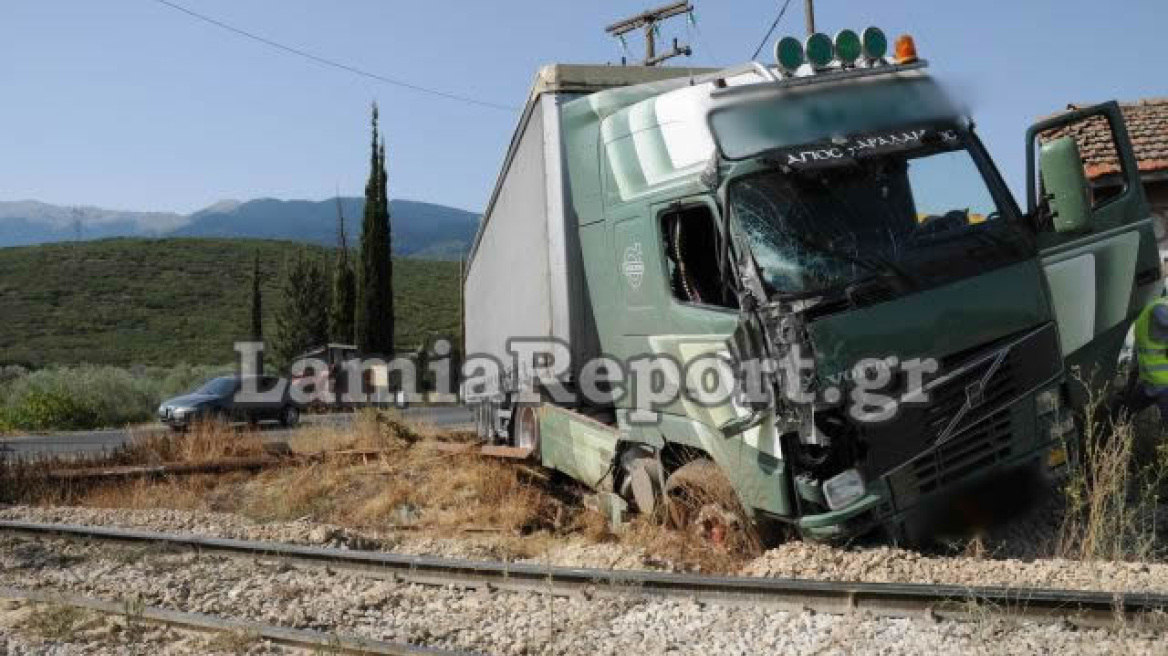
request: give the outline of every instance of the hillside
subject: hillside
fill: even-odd
[[[16,246],[77,240],[79,230],[82,239],[99,239],[120,236],[143,236],[158,237],[187,223],[188,219],[182,215],[174,213],[125,211],[88,207],[63,207],[35,201],[16,201],[12,202],[0,202],[0,246]]]
[[[250,278],[254,253],[260,253],[266,334],[272,335],[280,274],[286,259],[303,249],[319,257],[332,257],[328,249],[278,241],[207,239],[118,239],[0,249],[0,305],[4,310],[0,328],[0,364],[13,362],[35,364],[84,362],[121,365],[218,364],[233,361],[232,342],[248,335],[250,318]],[[397,259],[394,266],[398,345],[408,347],[419,343],[429,334],[453,334],[458,324],[457,292],[458,263]]]
[[[271,199],[260,199],[242,203],[221,203],[190,215],[187,224],[171,232],[170,236],[225,237],[240,237],[266,239],[282,239],[331,246],[336,244],[337,199],[321,201],[287,201]],[[457,260],[468,250],[478,225],[478,215],[441,205],[394,199],[390,204],[394,254],[427,259]],[[346,220],[347,231],[354,244],[359,236],[364,204],[364,198],[341,198],[341,207]]]
[[[245,202],[222,201],[189,215],[155,212],[137,212],[84,207],[79,208],[56,206],[35,201],[0,202],[0,247],[29,245],[69,241],[102,239],[114,237],[206,237],[276,239],[331,246],[336,242],[337,199],[318,201],[258,199]],[[394,200],[390,202],[395,255],[429,259],[457,260],[467,252],[478,225],[478,215],[447,206],[406,200]],[[341,198],[341,204],[348,231],[355,244],[358,237],[364,202],[364,198]]]

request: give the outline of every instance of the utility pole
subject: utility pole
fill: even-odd
[[[815,25],[813,0],[805,0],[805,18],[806,30],[808,37],[815,32]]]
[[[607,27],[605,32],[617,38],[636,29],[644,29],[645,37],[645,57],[641,64],[645,66],[655,66],[677,56],[690,56],[693,52],[688,44],[679,44],[675,37],[671,51],[657,55],[655,38],[659,23],[672,17],[691,14],[694,9],[688,0],[677,2],[646,11],[638,15],[622,20]]]
[[[72,215],[71,226],[74,233],[74,241],[81,242],[83,235],[83,222],[82,218],[83,214],[83,210],[79,207],[75,207],[71,208]]]

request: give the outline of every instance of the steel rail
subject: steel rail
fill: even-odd
[[[547,566],[525,563],[488,562],[209,537],[80,525],[0,521],[0,532],[28,536],[94,540],[190,549],[206,553],[276,559],[406,582],[571,595],[638,595],[692,599],[712,603],[760,604],[782,608],[842,614],[857,610],[890,617],[931,616],[944,619],[976,618],[989,614],[1069,622],[1081,626],[1109,626],[1138,620],[1152,625],[1168,625],[1168,593],[1122,593],[1042,588],[827,581],[800,579],[709,576],[633,570],[606,570]]]
[[[130,620],[166,625],[190,631],[207,632],[239,632],[286,646],[317,650],[325,650],[329,653],[365,654],[400,656],[452,656],[470,653],[450,651],[402,643],[394,643],[348,635],[334,634],[269,625],[251,621],[189,612],[175,611],[158,607],[139,605],[53,591],[0,587],[0,598],[75,608],[110,615],[120,615]]]

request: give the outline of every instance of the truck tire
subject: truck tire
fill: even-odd
[[[641,449],[630,449],[621,458],[621,480],[619,494],[642,514],[649,517],[655,516],[664,507],[661,503],[664,477],[660,463],[655,457]]]
[[[281,425],[286,428],[294,428],[299,424],[300,416],[299,409],[294,405],[290,404],[285,406],[281,411],[280,418]]]
[[[665,483],[666,513],[669,525],[676,530],[688,533],[709,545],[724,551],[753,555],[761,552],[761,542],[730,481],[712,460],[701,458],[688,463],[671,473]]]
[[[539,455],[540,437],[538,414],[535,407],[529,406],[522,406],[514,409],[514,418],[512,422],[513,429],[512,433],[513,445],[519,448],[531,448],[533,456]]]

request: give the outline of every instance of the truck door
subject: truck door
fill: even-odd
[[[1146,302],[1163,290],[1159,257],[1151,214],[1140,179],[1136,160],[1118,104],[1111,102],[1070,112],[1032,125],[1027,134],[1028,215],[1035,223],[1039,253],[1048,284],[1068,375],[1097,388],[1113,381],[1116,362],[1131,322]],[[1082,402],[1083,386],[1071,385],[1077,400]]]

